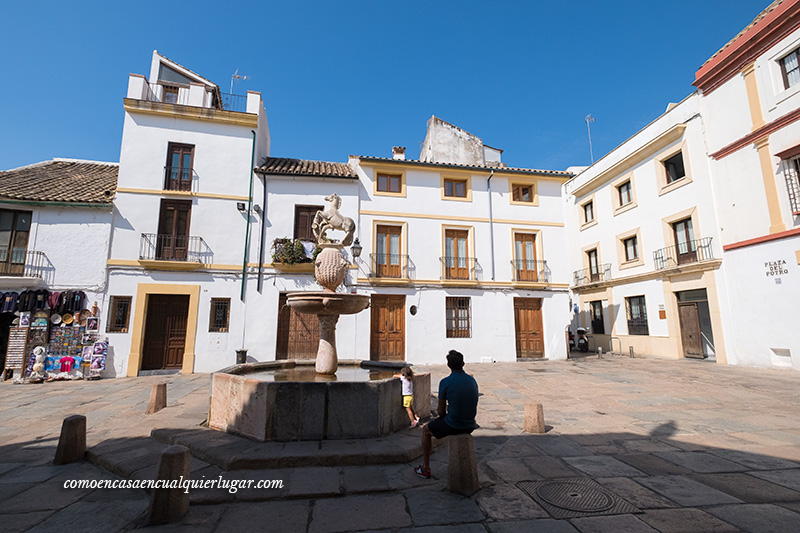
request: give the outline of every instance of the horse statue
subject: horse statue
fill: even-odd
[[[312,226],[312,231],[317,242],[318,243],[324,242],[327,238],[325,234],[327,230],[331,229],[344,231],[346,234],[341,243],[344,247],[352,244],[355,230],[355,222],[350,218],[341,215],[338,210],[343,200],[335,193],[324,198],[329,203],[325,209],[321,211],[317,211]]]

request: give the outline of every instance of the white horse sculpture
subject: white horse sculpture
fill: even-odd
[[[346,234],[341,243],[344,247],[352,244],[355,230],[355,222],[351,218],[342,216],[338,210],[343,200],[335,193],[325,197],[325,200],[329,202],[328,206],[322,211],[317,211],[312,226],[312,231],[318,243],[323,242],[326,238],[325,234],[327,230],[332,229],[344,231]]]

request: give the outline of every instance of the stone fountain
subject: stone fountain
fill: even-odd
[[[361,373],[360,377],[345,380],[337,379],[338,360],[335,331],[339,315],[359,313],[369,306],[370,296],[336,292],[343,282],[349,265],[342,252],[343,247],[352,245],[355,229],[353,220],[340,214],[341,199],[335,193],[325,198],[329,203],[325,210],[317,212],[312,227],[317,243],[322,249],[315,260],[315,277],[324,290],[289,293],[286,304],[298,312],[317,315],[320,327],[320,339],[315,365],[315,373],[309,376],[298,361],[239,364],[213,374],[209,427],[263,441],[343,439],[381,437],[408,427],[408,418],[401,406],[400,380],[390,377],[403,365],[366,361],[349,363],[348,376],[356,369]],[[422,419],[430,414],[430,374],[418,374],[415,378],[414,409]],[[331,242],[325,233],[332,229],[345,231],[346,235],[340,242]]]

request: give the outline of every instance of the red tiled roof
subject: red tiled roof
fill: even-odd
[[[297,159],[291,158],[283,158],[267,157],[255,171],[260,174],[271,175],[288,175],[308,177],[328,177],[350,179],[357,179],[357,175],[350,165],[346,163],[329,162]]]
[[[562,176],[566,178],[574,176],[571,172],[563,171],[547,170],[516,167],[497,166],[487,165],[471,165],[443,162],[430,162],[408,159],[398,159],[382,157],[362,156],[351,156],[358,158],[362,161],[370,162],[371,161],[385,163],[408,164],[424,166],[447,167],[455,168],[474,169],[484,171],[495,171],[495,173],[521,173]]]
[[[0,172],[0,201],[11,200],[49,203],[50,202],[67,203],[112,204],[116,189],[118,174],[118,164],[110,163],[63,159],[52,160]]]

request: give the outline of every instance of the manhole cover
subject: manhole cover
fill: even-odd
[[[550,482],[539,486],[536,490],[537,495],[547,502],[558,507],[572,511],[596,513],[610,509],[614,504],[614,500],[607,494],[590,486],[569,482]]]
[[[516,485],[532,498],[554,518],[561,519],[589,516],[640,513],[639,509],[592,480],[584,478],[572,478],[568,479],[528,482],[521,482]]]

